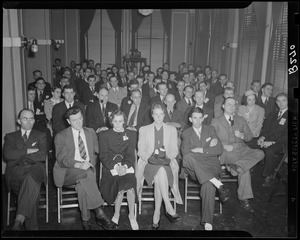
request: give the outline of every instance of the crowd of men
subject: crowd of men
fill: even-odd
[[[45,79],[41,71],[36,69],[33,73],[33,81],[28,85],[26,109],[22,110],[17,118],[21,128],[21,134],[12,133],[5,136],[4,155],[8,162],[6,180],[9,187],[19,195],[19,208],[12,230],[20,230],[24,222],[27,230],[34,230],[38,228],[35,215],[39,189],[42,182],[46,181],[44,171],[40,171],[41,166],[40,162],[44,162],[46,153],[50,156],[49,171],[54,173],[53,167],[62,171],[66,178],[55,184],[60,188],[67,179],[72,185],[72,172],[65,171],[69,166],[79,170],[88,169],[90,165],[74,161],[80,150],[66,141],[73,133],[64,131],[71,125],[74,129],[81,128],[79,122],[87,129],[83,141],[87,146],[101,132],[112,127],[109,120],[112,113],[117,110],[124,112],[127,118],[126,126],[130,129],[139,132],[139,128],[152,123],[151,106],[156,103],[161,103],[165,108],[164,122],[176,128],[178,133],[180,152],[177,157],[180,168],[180,177],[184,178],[189,175],[199,181],[201,185],[202,206],[204,210],[201,222],[208,223],[207,229],[211,228],[214,196],[215,192],[209,184],[215,185],[224,201],[228,200],[227,194],[215,177],[222,165],[234,176],[238,176],[238,198],[244,210],[253,212],[249,199],[254,198],[251,185],[251,176],[250,171],[259,161],[264,160],[264,187],[270,186],[272,176],[278,163],[278,154],[286,151],[287,143],[287,95],[282,93],[272,97],[273,84],[269,82],[262,84],[258,79],[252,82],[249,90],[240,96],[235,90],[234,83],[228,79],[226,74],[207,66],[203,67],[182,63],[178,66],[178,71],[171,71],[167,62],[154,71],[148,65],[139,70],[134,66],[128,73],[124,67],[113,66],[103,70],[100,63],[94,64],[94,60],[85,60],[81,63],[71,62],[70,67],[62,67],[60,59],[56,59],[53,68],[53,80]],[[84,223],[90,218],[88,209],[95,209],[97,222],[107,230],[115,227],[107,217],[102,209],[103,201],[97,190],[95,176],[89,171],[80,185],[89,187],[89,199],[98,198],[97,202],[90,200],[82,211]],[[254,95],[255,105],[263,109],[259,129],[254,133],[250,124],[255,124],[260,120],[250,118],[254,113],[248,99],[250,95]],[[86,155],[96,165],[97,159],[90,153],[99,151],[98,146],[91,146]],[[81,114],[71,113],[67,110],[75,106],[79,107]],[[83,189],[78,189],[79,199],[86,201],[82,193]],[[76,146],[79,140],[78,134],[73,136]],[[242,111],[242,105],[248,106],[250,110]],[[58,157],[63,158],[59,163],[54,161]],[[57,147],[57,141],[64,147]],[[29,182],[26,186],[19,182]],[[34,166],[33,170],[27,166]]]

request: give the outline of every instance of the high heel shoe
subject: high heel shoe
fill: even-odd
[[[158,229],[160,226],[160,220],[157,224],[153,223],[152,226],[153,231],[154,230],[158,230]]]
[[[167,217],[171,223],[177,222],[180,218],[179,216],[175,214],[176,215],[171,216],[173,215],[171,215],[167,212],[165,213]]]

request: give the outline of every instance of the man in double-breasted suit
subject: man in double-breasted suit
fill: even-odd
[[[7,162],[5,177],[8,188],[14,191],[18,196],[18,206],[15,220],[11,230],[17,231],[22,230],[22,226],[25,221],[25,230],[38,230],[37,213],[39,198],[40,187],[42,183],[47,181],[45,163],[47,152],[47,142],[45,133],[32,129],[35,122],[34,113],[28,108],[21,110],[18,116],[18,123],[21,125],[21,129],[12,133],[6,134],[4,141],[4,157]]]
[[[139,89],[134,89],[136,90],[131,91],[130,104],[126,105],[123,110],[123,111],[127,118],[127,126],[133,129],[134,130],[138,131],[141,126],[143,126],[147,125],[151,123],[150,108],[149,104],[146,103],[141,100],[141,93]],[[134,110],[137,109],[136,111]]]
[[[85,127],[85,120],[86,122],[85,115],[85,109],[84,105],[80,102],[74,100],[75,92],[75,91],[74,87],[70,85],[66,85],[63,89],[63,95],[65,99],[65,101],[63,101],[55,105],[54,106],[52,112],[52,120],[53,126],[52,124],[53,134],[54,136],[59,132],[64,129],[68,127],[69,125],[65,117],[65,114],[66,110],[73,106],[77,106],[81,108],[83,115],[83,123]]]
[[[262,150],[250,149],[244,141],[250,141],[253,137],[252,133],[245,119],[234,114],[236,106],[236,100],[232,97],[227,97],[223,105],[224,114],[217,118],[212,119],[211,125],[215,128],[216,132],[222,143],[224,150],[220,158],[221,164],[227,164],[229,167],[232,175],[238,175],[238,188],[237,193],[242,207],[247,211],[254,212],[249,202],[248,199],[253,198],[253,195],[251,183],[250,169],[264,158],[264,153]]]
[[[182,142],[181,149],[183,157],[183,170],[193,179],[197,181],[202,185],[201,188],[200,194],[202,201],[202,207],[201,224],[203,224],[206,230],[212,230],[213,217],[215,201],[215,192],[217,188],[220,195],[220,199],[224,202],[228,200],[228,196],[229,190],[224,188],[224,187],[220,180],[220,175],[222,171],[218,156],[222,154],[223,150],[223,147],[220,140],[216,134],[215,130],[213,127],[206,125],[201,125],[205,118],[203,110],[195,106],[191,111],[191,114],[189,119],[192,123],[192,127],[185,130],[182,134]]]
[[[98,133],[101,131],[106,130],[112,127],[109,122],[109,118],[112,113],[119,108],[118,107],[117,105],[108,101],[108,90],[105,88],[101,88],[98,93],[97,95],[99,100],[89,104],[86,109],[86,126],[92,128]]]
[[[78,200],[83,226],[83,230],[91,230],[90,215],[90,211],[91,209],[95,210],[97,224],[108,230],[116,229],[116,225],[108,219],[102,207],[104,203],[98,188],[96,181],[96,173],[95,168],[97,156],[96,155],[99,151],[98,141],[97,136],[94,130],[90,128],[83,127],[83,117],[81,108],[76,106],[69,108],[66,112],[66,117],[68,122],[71,126],[58,133],[55,137],[56,161],[53,170],[53,177],[55,185],[58,187],[74,185],[78,195]]]

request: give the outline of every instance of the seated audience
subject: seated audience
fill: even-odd
[[[154,123],[141,127],[139,131],[138,150],[138,155],[139,157],[136,176],[137,178],[137,193],[139,194],[142,189],[144,178],[150,187],[154,182],[154,190],[155,206],[152,226],[153,230],[158,230],[160,223],[160,217],[162,200],[164,200],[166,211],[166,216],[172,223],[178,221],[179,217],[171,204],[169,197],[169,187],[170,187],[177,204],[182,204],[182,200],[180,195],[178,183],[178,172],[179,168],[176,159],[178,153],[177,132],[175,127],[163,123],[165,113],[164,112],[165,107],[161,103],[157,103],[152,106],[151,111]]]
[[[169,125],[174,126],[177,130],[181,130],[182,119],[183,117],[182,112],[174,108],[174,107],[176,103],[175,96],[171,93],[170,93],[166,95],[166,98],[164,102],[166,106],[166,112],[163,122]]]
[[[224,91],[224,85],[227,81],[227,75],[225,73],[221,73],[223,74],[220,74],[218,79],[214,84],[212,81],[212,85],[211,83],[209,90],[217,96],[223,93]]]
[[[81,108],[77,106],[73,106],[67,110],[65,115],[68,122],[71,126],[58,133],[55,137],[56,161],[53,170],[53,177],[55,185],[59,187],[75,185],[78,198],[78,202],[82,220],[83,230],[91,230],[92,223],[90,219],[91,215],[90,210],[94,209],[96,223],[107,230],[113,230],[117,228],[116,224],[110,221],[106,215],[103,208],[104,201],[98,188],[96,181],[95,173],[96,155],[99,151],[98,139],[94,130],[83,126],[83,116]]]
[[[178,102],[184,98],[184,90],[185,84],[184,80],[180,79],[177,81],[176,88],[177,88],[174,94],[175,96],[176,102]]]
[[[225,88],[224,91],[223,95],[223,99],[222,102],[218,102],[217,104],[215,100],[214,111],[214,116],[215,118],[219,117],[223,115],[223,110],[222,106],[225,99],[229,97],[233,97],[234,98],[236,102],[235,109],[235,113],[236,115],[238,111],[239,101],[239,97],[235,95],[234,94],[234,89],[232,88]]]
[[[38,217],[37,213],[38,209],[38,204],[40,197],[40,188],[42,183],[47,181],[45,163],[47,152],[47,142],[45,133],[32,129],[35,122],[33,110],[25,108],[18,113],[18,124],[20,124],[21,129],[5,135],[3,151],[4,153],[4,158],[7,162],[7,165],[5,175],[5,179],[9,190],[11,190],[18,195],[16,216],[11,230],[16,231],[23,230],[23,225],[25,221],[25,230],[38,230]]]
[[[159,94],[151,98],[150,99],[150,106],[151,106],[155,103],[164,103],[165,98],[168,93],[168,90],[167,83],[163,82],[159,82],[161,83],[158,83],[157,87],[158,91]]]
[[[27,87],[32,87],[36,88],[36,79],[42,77],[43,77],[42,74],[43,73],[39,70],[34,70],[33,73],[33,77],[34,81],[30,83],[29,83]],[[51,92],[51,84],[49,82],[45,81],[46,86],[45,87],[45,91],[47,92]]]
[[[136,188],[137,184],[135,175],[136,165],[136,157],[135,152],[137,144],[137,133],[138,132],[123,128],[126,124],[126,119],[125,114],[121,111],[117,110],[110,116],[110,122],[113,128],[106,131],[102,131],[99,135],[99,147],[100,151],[99,156],[100,160],[103,165],[102,172],[102,177],[100,181],[100,191],[105,201],[110,205],[114,203],[114,214],[111,221],[115,223],[118,227],[121,206],[123,199],[124,192],[126,192],[129,211],[129,215],[128,216],[132,230],[138,230],[139,228],[135,215]]]
[[[250,149],[252,144],[257,142],[259,136],[263,125],[264,119],[265,110],[261,107],[257,105],[256,104],[256,96],[254,91],[250,90],[246,92],[245,93],[241,104],[238,108],[238,115],[245,118],[246,121],[253,135],[253,139],[250,141],[245,143],[250,147]]]
[[[44,112],[44,100],[50,99],[52,97],[51,90],[49,91],[45,89],[46,83],[44,79],[44,78],[41,77],[36,79],[36,97],[34,102],[35,108],[41,110],[39,111]]]
[[[156,96],[157,95],[159,95],[158,86],[158,85],[162,80],[160,76],[155,76],[153,80],[152,88],[149,89],[149,93],[150,99]]]
[[[221,174],[222,172],[220,162],[217,157],[223,153],[223,147],[219,138],[218,137],[214,128],[207,125],[201,125],[205,118],[203,110],[197,107],[193,107],[189,116],[189,121],[192,122],[192,126],[185,130],[182,134],[182,142],[181,149],[183,157],[183,171],[190,175],[192,179],[198,181],[201,185],[200,196],[202,200],[202,207],[201,222],[204,226],[205,230],[212,230],[215,200],[215,193],[217,188],[222,202],[226,202],[229,198],[229,190],[225,188],[220,179]]]
[[[202,81],[204,82],[199,82],[198,87],[199,85],[199,90],[201,90],[204,94],[204,106],[206,106],[212,109],[214,109],[215,97],[215,95],[209,91],[208,90],[208,86],[206,81]]]
[[[123,87],[127,89],[128,81],[128,77],[126,76],[126,72],[124,67],[121,67],[118,72],[119,73],[118,84],[121,87]]]
[[[105,88],[101,88],[97,94],[98,100],[94,102],[89,104],[86,109],[86,126],[94,129],[97,134],[101,131],[109,129],[111,126],[109,122],[109,118],[114,111],[118,109],[117,105],[108,101],[108,90]]]
[[[270,113],[275,111],[279,109],[277,107],[275,101],[275,100],[272,96],[273,84],[268,82],[266,83],[264,83],[261,87],[261,89],[258,95],[257,104],[265,109],[265,118],[269,118],[268,117]]]
[[[126,123],[128,127],[128,129],[136,131],[138,131],[141,126],[149,125],[152,121],[150,114],[150,106],[144,101],[142,101],[140,89],[135,89],[131,91],[130,101],[130,105],[129,102],[123,109],[123,111],[128,120]]]
[[[112,75],[109,79],[109,84],[110,82],[111,87],[108,91],[108,101],[117,105],[118,107],[119,108],[121,104],[123,97],[124,99],[127,95],[127,89],[122,87],[119,87],[118,85],[118,81],[117,77],[113,76]]]
[[[213,69],[211,73],[211,77],[208,81],[207,79],[207,82],[210,87],[207,89],[214,94],[215,94],[214,91],[215,93],[214,89],[216,85],[219,82],[218,79],[219,76],[218,71],[217,69]]]
[[[97,92],[100,90],[95,87],[96,79],[95,75],[89,75],[87,79],[88,81],[88,85],[84,85],[82,90],[81,92],[82,96],[81,94],[82,103],[87,106],[90,103],[94,103],[92,102],[97,101]]]
[[[70,85],[66,85],[63,89],[62,94],[64,96],[65,100],[61,102],[54,105],[52,112],[52,123],[53,135],[55,136],[56,134],[69,126],[69,122],[65,118],[65,111],[73,106],[77,106],[81,108],[83,116],[83,123],[85,127],[85,120],[86,122],[85,115],[85,109],[84,104],[74,99],[75,94],[74,87]]]
[[[213,117],[213,110],[210,108],[204,105],[204,94],[201,90],[197,90],[199,91],[196,91],[194,96],[195,104],[194,106],[191,106],[186,109],[184,113],[183,118],[182,126],[183,130],[187,129],[187,128],[191,127],[192,123],[189,119],[190,113],[191,110],[195,107],[197,107],[203,110],[204,116],[203,125],[210,125],[211,121]]]
[[[230,171],[233,176],[238,176],[238,185],[237,194],[242,208],[247,211],[254,212],[254,211],[249,202],[249,199],[254,198],[251,183],[250,169],[256,165],[260,161],[264,158],[264,151],[249,148],[244,142],[250,141],[253,137],[252,133],[245,119],[234,114],[236,106],[236,101],[233,97],[229,97],[224,100],[223,108],[225,112],[219,117],[212,119],[211,125],[215,128],[217,136],[219,137],[223,146],[224,150],[220,157],[221,164],[227,164]]]
[[[194,87],[191,85],[186,85],[183,90],[184,94],[184,98],[178,102],[176,104],[176,109],[182,112],[182,114],[184,114],[187,108],[195,105],[195,104],[192,98],[194,94]]]

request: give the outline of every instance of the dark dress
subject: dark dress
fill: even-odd
[[[112,129],[110,129],[99,133],[98,138],[99,138],[100,160],[103,165],[102,172],[102,178],[100,181],[100,191],[105,201],[110,205],[114,203],[119,191],[125,190],[124,191],[128,190],[132,188],[136,191],[136,187],[137,183],[136,180],[135,173],[128,173],[122,176],[116,175],[114,177],[110,171],[114,168],[115,163],[121,162],[122,166],[126,164],[128,168],[132,167],[135,168],[135,160],[136,162],[135,150],[137,138],[137,132],[126,129],[122,132],[117,132]],[[123,159],[119,158],[112,159],[118,154],[122,155]]]
[[[150,186],[151,186],[155,176],[157,172],[161,167],[165,168],[167,175],[168,179],[168,183],[171,188],[173,185],[173,174],[170,166],[159,165],[155,165],[151,164],[148,163],[145,167],[144,174],[145,179],[149,187]],[[154,142],[155,140],[154,146],[154,150],[163,146],[163,127],[160,128],[160,130],[157,130],[155,126],[154,129]]]

